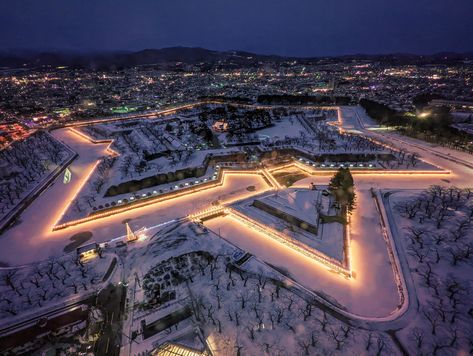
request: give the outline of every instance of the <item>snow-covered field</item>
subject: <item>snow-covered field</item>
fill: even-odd
[[[23,212],[19,220],[0,237],[0,262],[12,266],[34,263],[22,268],[1,269],[0,314],[3,322],[22,315],[22,309],[32,313],[66,303],[68,299],[95,291],[117,250],[114,243],[105,249],[103,259],[97,258],[83,267],[64,251],[76,235],[87,233],[91,241],[103,242],[125,235],[125,221],[136,231],[148,227],[147,236],[119,253],[123,263],[120,280],[127,280],[129,300],[123,330],[130,338],[134,330],[137,342],[123,343],[137,354],[178,337],[191,345],[207,345],[218,354],[347,354],[397,354],[403,352],[393,341],[394,334],[408,354],[466,354],[471,351],[471,303],[468,296],[472,288],[470,279],[473,254],[471,216],[472,198],[466,190],[432,188],[429,192],[420,193],[430,185],[468,187],[472,181],[471,156],[380,130],[358,107],[342,107],[339,120],[323,121],[323,117],[291,113],[269,114],[273,125],[267,125],[268,116],[258,112],[249,131],[232,138],[220,133],[207,137],[192,125],[204,122],[210,125],[223,114],[218,105],[213,105],[203,114],[193,110],[169,118],[170,127],[156,120],[136,120],[129,127],[125,122],[94,125],[80,130],[97,140],[115,140],[96,144],[66,128],[51,133],[80,155],[70,166],[72,181],[64,185],[61,176]],[[319,263],[238,222],[231,215],[207,220],[204,228],[181,218],[219,203],[230,204],[262,194],[269,189],[268,181],[258,174],[228,174],[220,186],[52,232],[52,228],[59,220],[89,213],[94,204],[106,204],[103,195],[110,185],[160,172],[190,167],[203,161],[206,153],[228,152],[242,149],[209,146],[253,140],[255,136],[264,141],[260,146],[264,151],[290,147],[318,153],[393,154],[392,169],[411,169],[414,174],[381,175],[375,174],[354,175],[358,203],[349,223],[351,266],[354,278],[347,279],[326,269]],[[391,208],[386,210],[396,222],[390,228],[395,237],[397,253],[409,263],[406,279],[412,278],[415,288],[408,287],[410,295],[420,306],[418,312],[412,302],[405,314],[399,313],[400,301],[381,221],[370,188],[384,192],[396,190],[389,198]],[[144,339],[139,333],[142,319],[149,325],[187,305],[193,308],[192,316],[176,326],[175,333],[166,328]],[[331,176],[321,173],[295,181],[293,189],[307,188],[310,182],[325,186]],[[321,232],[315,239],[330,239],[335,233],[331,223],[319,225]],[[255,255],[241,265],[235,264],[233,254],[241,249]],[[416,169],[431,168],[430,164],[452,172],[415,174]],[[231,124],[244,126],[245,110],[237,110]],[[67,210],[77,208],[76,198],[82,199],[78,211],[68,216]],[[165,185],[135,191],[146,194]],[[292,206],[294,210],[305,210],[309,197],[302,206]],[[82,198],[92,194],[95,188],[94,202]],[[252,145],[247,155],[258,157]],[[145,149],[150,159],[142,165]],[[393,149],[376,144],[373,140],[390,145]],[[201,333],[196,344],[195,326]],[[126,156],[132,159],[125,171]],[[271,202],[281,207],[281,198]],[[382,331],[397,330],[389,335]],[[379,322],[376,318],[393,319]],[[180,129],[176,122],[185,122]]]
[[[343,226],[340,222],[335,222],[328,224],[321,224],[319,213],[326,215],[336,215],[329,197],[323,196],[320,191],[299,188],[295,189],[288,188],[275,193],[271,192],[254,198],[253,197],[237,203],[233,207],[245,215],[268,227],[280,232],[285,235],[321,252],[325,255],[342,263],[344,258],[344,249]],[[305,223],[317,231],[306,230],[294,224],[283,220],[255,206],[255,200],[268,205],[283,213],[301,220],[303,225]]]
[[[58,257],[52,257],[44,261],[16,268],[0,268],[0,296],[0,317],[2,323],[14,321],[16,318],[23,319],[38,310],[43,310],[69,302],[86,294],[93,294],[107,282],[104,278],[114,256],[106,253],[87,262],[80,262],[75,252]]]
[[[432,186],[429,190],[410,192],[395,192],[389,199],[391,208],[408,262],[416,286],[415,290],[420,306],[419,312],[400,333],[401,339],[412,354],[466,354],[471,351],[473,336],[473,329],[471,321],[471,313],[473,309],[473,303],[470,296],[473,286],[471,279],[473,255],[473,192],[469,189],[463,190],[453,187]]]
[[[275,355],[300,355],[317,353],[343,354],[349,352],[374,354],[379,351],[388,354],[399,354],[388,335],[381,332],[371,332],[352,327],[342,318],[332,315],[312,299],[308,293],[292,285],[291,281],[254,257],[241,266],[231,262],[234,248],[212,232],[201,232],[195,236],[191,225],[184,225],[169,233],[164,233],[146,248],[134,250],[130,263],[135,259],[150,261],[149,257],[154,256],[152,267],[148,261],[141,271],[150,269],[155,277],[148,276],[142,286],[136,286],[134,321],[130,331],[138,328],[143,318],[147,324],[185,305],[192,305],[194,312],[191,322],[201,330],[203,339],[214,353],[220,355],[235,354],[239,350],[242,355],[256,355],[268,352]],[[153,349],[157,344],[173,340],[173,335],[180,343],[187,324],[185,320],[172,325],[145,339],[140,335],[131,346],[132,354]],[[160,283],[160,294],[175,293],[175,300],[150,307],[147,296]],[[209,251],[210,257],[204,258],[192,257],[196,262],[193,270],[184,268],[192,251]],[[171,274],[182,271],[182,282],[175,282],[173,278],[165,279],[166,272]],[[191,336],[185,344],[189,345],[189,339],[194,341],[190,346],[197,347],[197,342]],[[159,281],[174,281],[168,285]]]
[[[385,242],[382,236],[379,217],[369,191],[358,192],[358,199],[359,209],[356,209],[351,220],[350,233],[352,239],[351,248],[353,279],[347,280],[339,275],[331,272],[315,261],[277,242],[272,239],[241,224],[230,217],[217,218],[206,221],[205,225],[213,231],[238,246],[287,274],[307,288],[325,297],[336,305],[338,305],[352,313],[370,317],[383,317],[388,315],[398,307],[399,299]]]
[[[47,178],[51,175],[64,163],[73,156],[73,152],[56,140],[50,134],[43,132],[36,132],[24,141],[16,142],[6,149],[0,151],[0,222],[13,210],[26,198],[31,195],[36,188],[47,181]]]
[[[70,238],[80,232],[90,231],[93,235],[92,240],[99,242],[104,242],[125,234],[125,228],[124,221],[128,221],[133,230],[138,230],[144,227],[151,227],[177,218],[184,217],[191,213],[211,206],[216,200],[229,201],[246,197],[263,191],[268,188],[267,184],[260,175],[226,175],[222,186],[214,188],[136,209],[65,229],[52,232],[53,223],[58,219],[61,212],[57,210],[58,204],[60,209],[72,194],[81,182],[77,175],[69,185],[64,185],[61,178],[33,203],[22,215],[22,221],[5,232],[1,238],[1,244],[9,247],[9,249],[0,249],[0,261],[11,266],[27,263],[47,258],[52,255],[61,255],[64,247],[70,243]],[[71,168],[73,175],[77,172],[82,172],[91,166],[91,162],[86,162],[79,159],[74,162]],[[250,191],[247,187],[253,187]]]

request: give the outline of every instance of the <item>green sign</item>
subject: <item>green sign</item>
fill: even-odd
[[[72,172],[68,169],[70,168],[66,168],[64,175],[63,182],[64,184],[68,184],[71,180],[72,176]]]

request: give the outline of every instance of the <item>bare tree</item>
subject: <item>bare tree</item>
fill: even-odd
[[[439,322],[438,314],[431,310],[424,310],[423,313],[424,316],[428,321],[431,327],[431,331],[432,335],[436,335],[436,333]]]
[[[387,345],[385,339],[383,335],[379,335],[377,339],[377,343],[376,344],[377,348],[376,351],[376,355],[378,356],[382,354],[383,350],[385,350]]]
[[[410,245],[407,249],[409,254],[417,259],[418,263],[421,264],[423,263],[425,258],[428,254],[427,250],[423,250],[417,246],[415,245]]]
[[[423,238],[426,232],[425,230],[417,228],[411,227],[407,228],[409,234],[407,235],[413,242],[418,244],[420,249],[423,249],[424,245],[424,243]]]
[[[369,351],[373,343],[373,336],[372,332],[369,332],[365,337],[365,350],[368,351]]]
[[[413,339],[417,348],[420,349],[422,348],[424,340],[424,332],[421,328],[417,327],[414,327],[412,331],[411,336]]]
[[[326,328],[328,324],[328,319],[325,311],[323,311],[323,315],[321,319],[317,318],[315,319],[320,323],[323,332],[326,332]]]
[[[343,331],[340,329],[335,330],[332,328],[330,328],[330,333],[333,339],[336,343],[336,350],[341,350],[341,348],[343,345],[345,341],[345,339]]]
[[[298,344],[304,353],[304,355],[310,355],[310,351],[309,350],[311,346],[311,343],[308,341],[303,340],[299,340],[298,343]]]
[[[424,283],[425,283],[427,287],[431,287],[433,282],[431,281],[436,278],[436,274],[433,271],[431,265],[427,262],[418,268],[418,272],[421,277],[423,277]]]

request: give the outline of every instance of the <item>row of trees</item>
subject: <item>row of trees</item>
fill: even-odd
[[[62,162],[71,152],[66,151],[64,146],[47,133],[41,131],[34,134],[25,140],[14,142],[9,148],[0,151],[0,166],[2,169],[0,188],[0,216],[7,212],[23,197],[26,192],[30,190],[49,172]]]
[[[238,355],[249,354],[287,354],[310,355],[320,352],[346,352],[358,344],[357,348],[368,353],[391,353],[392,347],[387,337],[380,333],[370,332],[362,332],[336,319],[323,310],[309,297],[303,298],[281,281],[266,277],[263,273],[254,273],[246,271],[236,265],[229,263],[221,256],[209,263],[189,285],[193,295],[192,308],[198,322],[204,325],[208,334],[214,335],[215,345],[221,353]],[[207,288],[192,289],[193,284],[198,283],[198,277],[200,283],[208,284]]]
[[[335,97],[320,95],[293,95],[288,94],[284,95],[259,95],[256,101],[260,104],[273,105],[349,105],[353,99],[351,97],[341,96],[335,96]]]
[[[198,167],[191,167],[170,172],[157,174],[155,175],[138,180],[133,180],[124,182],[117,185],[113,185],[108,188],[105,194],[106,197],[109,197],[127,193],[133,193],[143,189],[155,186],[178,181],[188,178],[197,178],[203,176],[206,171],[206,166],[202,166]]]
[[[102,276],[97,271],[98,264],[104,260],[99,259],[97,263],[91,262],[84,264],[77,258],[70,255],[58,258],[52,257],[46,261],[38,263],[30,267],[15,269],[8,269],[0,271],[0,317],[16,316],[20,313],[30,309],[41,307],[51,301],[63,298],[67,296],[85,291],[94,290],[102,280]]]
[[[421,354],[457,353],[466,350],[473,351],[473,330],[471,320],[473,316],[473,304],[469,296],[473,289],[468,276],[472,274],[473,250],[473,190],[453,187],[432,186],[414,199],[403,200],[395,207],[409,223],[404,229],[410,268],[414,271],[420,305],[420,324],[409,330],[409,339],[413,352]]]

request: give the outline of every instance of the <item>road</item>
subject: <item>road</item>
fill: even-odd
[[[406,176],[404,180],[396,178],[395,182],[389,181],[385,182],[368,178],[368,180],[360,179],[360,183],[375,182],[382,188],[397,188],[422,189],[432,184],[444,184],[449,183],[461,187],[471,186],[473,181],[473,157],[471,154],[432,144],[412,138],[400,135],[392,131],[383,130],[369,118],[361,107],[341,107],[339,113],[339,124],[342,130],[351,131],[362,134],[366,136],[398,148],[403,148],[411,152],[417,153],[421,158],[442,168],[453,172],[449,175],[444,177],[432,176],[421,176],[414,178]],[[411,182],[407,185],[404,183]],[[445,183],[445,179],[449,181]]]

